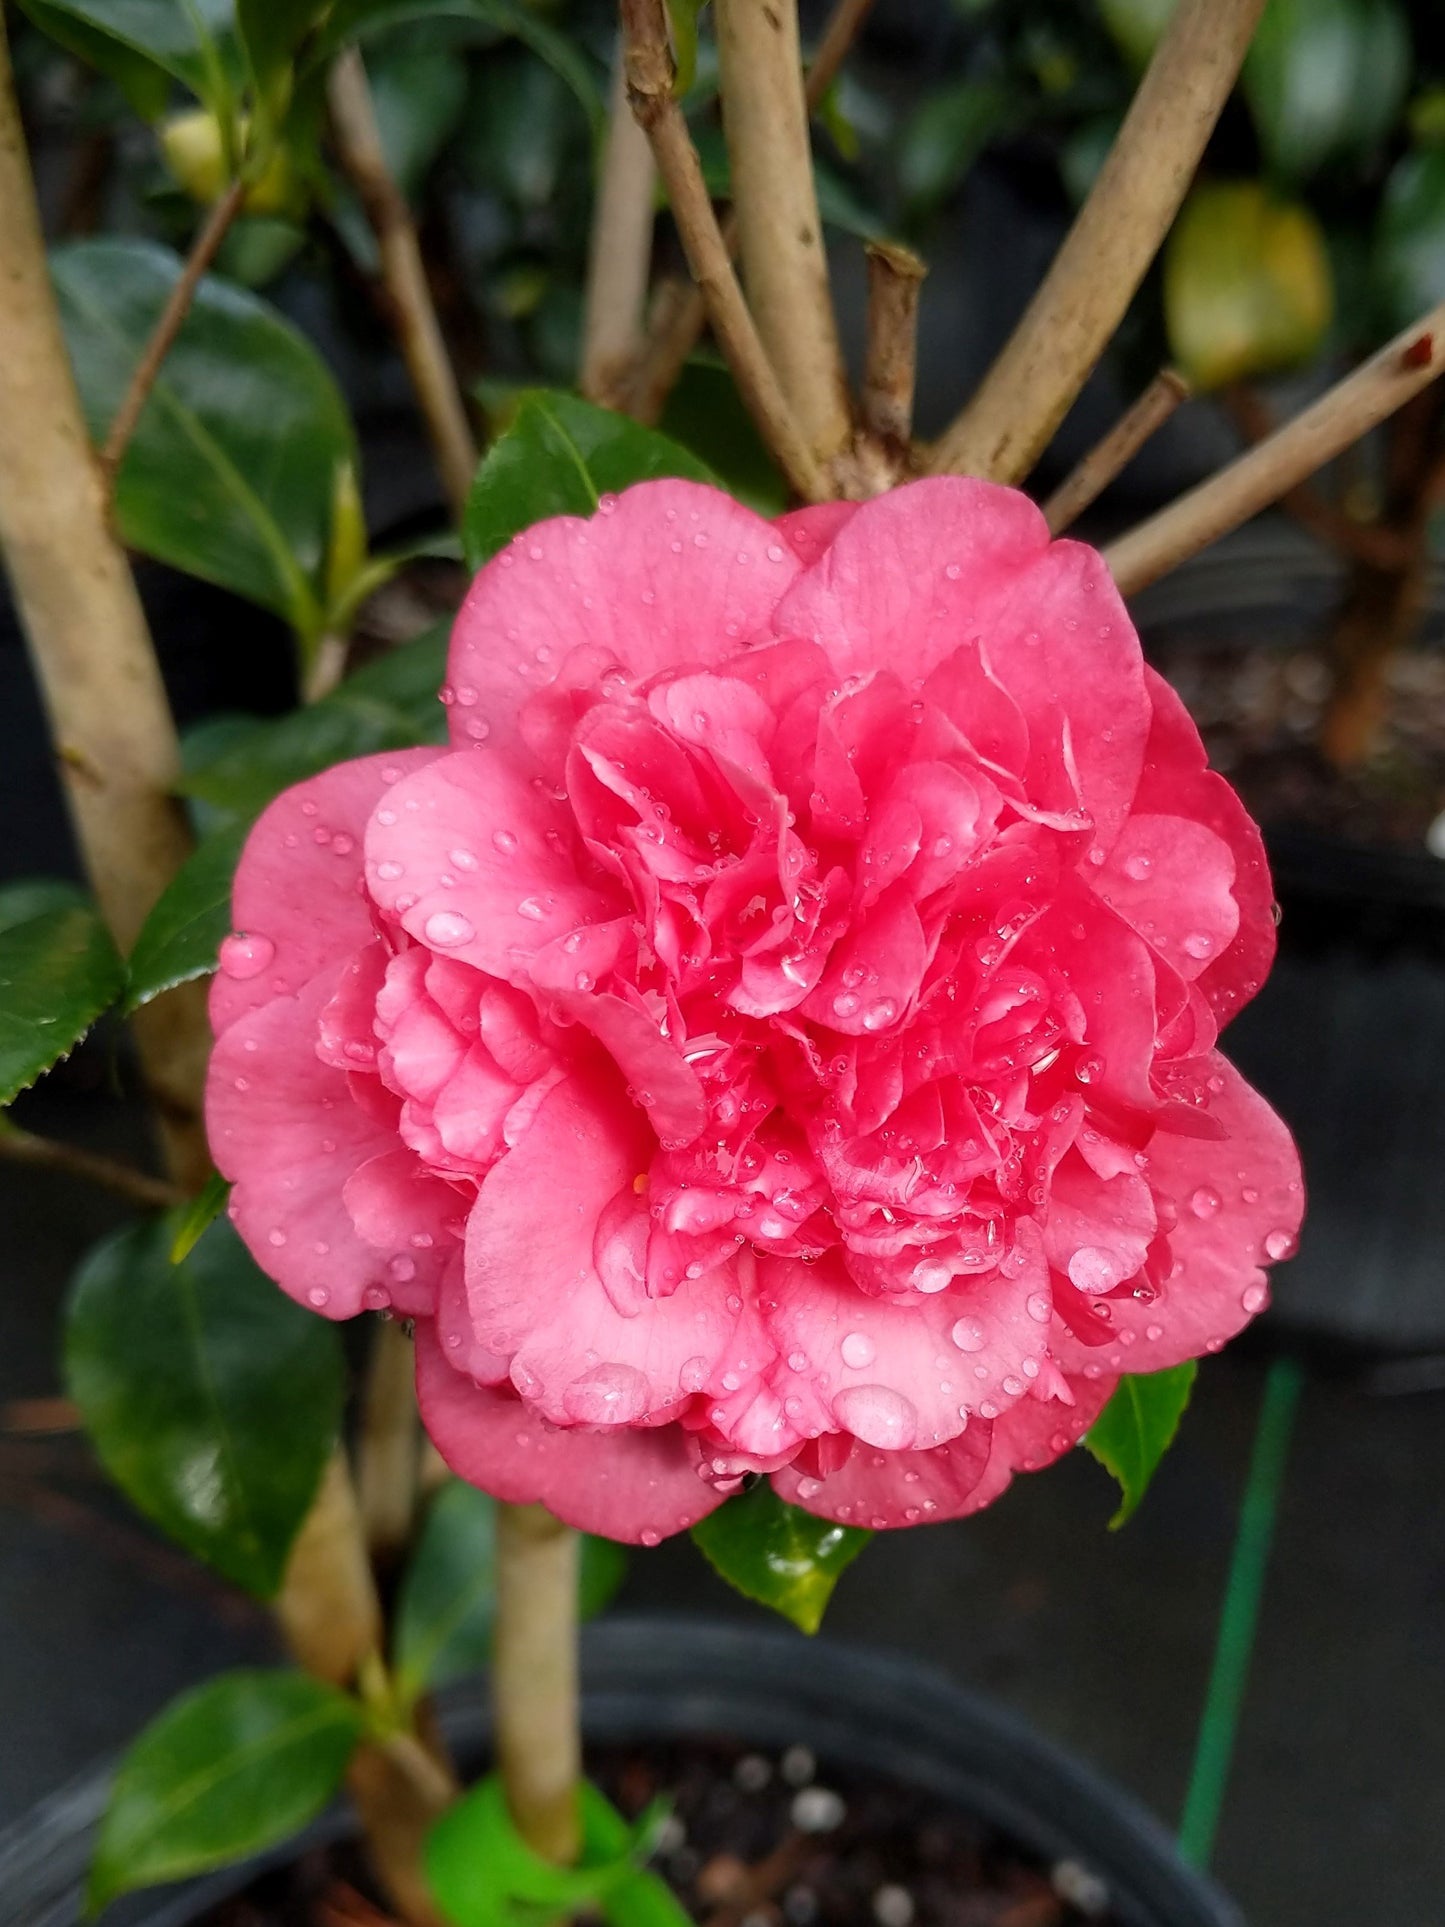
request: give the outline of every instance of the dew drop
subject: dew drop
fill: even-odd
[[[1241,1298],[1242,1309],[1248,1314],[1253,1315],[1262,1310],[1268,1301],[1268,1290],[1261,1284],[1253,1284],[1245,1289]]]
[[[275,945],[268,937],[252,933],[235,932],[223,939],[219,947],[218,959],[221,972],[234,980],[243,981],[254,977],[269,967],[275,955]]]
[[[866,1334],[859,1332],[849,1332],[842,1340],[840,1350],[844,1363],[851,1368],[862,1369],[871,1364],[876,1356],[876,1348],[873,1342]]]
[[[1151,874],[1153,866],[1152,859],[1143,853],[1137,853],[1128,857],[1123,864],[1124,873],[1134,881],[1143,882]]]
[[[518,837],[508,829],[498,829],[492,832],[491,842],[497,851],[505,855],[509,855],[516,851],[518,844]]]
[[[834,1413],[844,1427],[864,1443],[886,1450],[907,1450],[915,1443],[918,1420],[914,1406],[900,1394],[884,1386],[864,1385],[845,1388],[834,1400]]]
[[[1200,961],[1212,955],[1214,947],[1213,939],[1205,933],[1192,933],[1184,938],[1183,948],[1190,957]]]
[[[310,1289],[307,1294],[308,1302],[314,1307],[319,1308],[323,1307],[329,1302],[330,1294],[326,1288],[318,1286]]]
[[[1296,1249],[1297,1241],[1294,1234],[1285,1229],[1275,1229],[1268,1233],[1264,1240],[1264,1249],[1270,1259],[1276,1261],[1290,1257]]]
[[[569,1417],[579,1423],[616,1425],[630,1423],[646,1410],[648,1399],[647,1381],[639,1371],[622,1363],[599,1364],[571,1382],[563,1391],[562,1404]]]
[[[478,866],[478,859],[472,851],[463,847],[450,850],[448,854],[450,863],[459,870],[468,871],[475,870]]]
[[[1190,1199],[1190,1207],[1195,1216],[1201,1219],[1208,1219],[1218,1211],[1221,1201],[1219,1193],[1211,1187],[1203,1186],[1194,1191]]]
[[[423,934],[428,944],[440,948],[453,948],[469,942],[476,936],[474,926],[466,917],[456,912],[438,911],[428,916],[423,927]]]
[[[986,1341],[986,1335],[982,1326],[975,1318],[964,1317],[956,1321],[951,1330],[952,1342],[964,1353],[977,1353],[983,1349]]]

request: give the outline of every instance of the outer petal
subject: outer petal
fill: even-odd
[[[783,514],[774,523],[774,528],[805,563],[813,563],[822,555],[857,510],[857,502],[835,501],[800,508]]]
[[[512,1353],[512,1378],[541,1414],[558,1424],[637,1424],[700,1392],[720,1366],[739,1320],[726,1301],[737,1292],[729,1274],[720,1270],[681,1280],[671,1296],[651,1300],[640,1290],[648,1219],[636,1180],[646,1172],[655,1142],[642,1114],[626,1099],[613,1073],[589,1066],[552,1089],[520,1143],[485,1177],[467,1231],[467,1283],[474,1328],[492,1350]],[[740,1379],[757,1369],[757,1359],[730,1360]]]
[[[232,894],[233,923],[252,940],[249,949],[236,951],[236,963],[223,966],[210,987],[210,1018],[218,1035],[239,1016],[281,995],[292,995],[322,969],[361,947],[373,934],[369,908],[361,889],[364,834],[370,813],[388,787],[443,754],[423,747],[344,762],[284,792],[270,804],[251,829],[236,873]]]
[[[579,646],[599,650],[637,680],[683,664],[712,665],[769,628],[773,609],[800,567],[795,555],[768,523],[720,492],[678,479],[636,484],[590,520],[557,517],[523,532],[479,573],[454,626],[448,665],[453,739],[459,745],[516,743],[520,707],[535,690],[551,682],[566,655]]]
[[[1235,868],[1232,891],[1239,910],[1238,932],[1233,941],[1210,961],[1198,980],[1222,1027],[1255,993],[1269,972],[1276,946],[1272,885],[1260,830],[1230,785],[1206,766],[1206,754],[1193,720],[1172,688],[1152,668],[1144,672],[1153,715],[1135,807],[1141,811],[1155,811],[1190,817],[1212,830],[1232,850]]]
[[[538,791],[517,761],[501,753],[483,750],[449,755],[396,786],[375,813],[366,831],[366,868],[371,894],[418,942],[505,979],[525,979],[525,963],[541,946],[575,928],[615,914],[616,907],[602,890],[577,876],[570,814],[551,794]]]
[[[836,1252],[813,1266],[789,1259],[763,1259],[759,1267],[766,1326],[781,1361],[774,1382],[778,1391],[803,1403],[800,1431],[842,1430],[881,1450],[904,1451],[945,1442],[962,1432],[972,1416],[990,1419],[1026,1394],[1046,1355],[1047,1272],[1032,1225],[1023,1225],[1019,1250],[1023,1262],[963,1281],[939,1293],[894,1301],[864,1293],[853,1283]],[[1040,1319],[1029,1308],[1032,1299],[1044,1314]]]
[[[387,1157],[387,1170],[409,1155],[398,1150],[395,1133],[378,1123],[352,1100],[346,1074],[323,1063],[315,1053],[317,1022],[340,973],[334,970],[312,980],[298,997],[277,998],[231,1024],[216,1045],[210,1064],[206,1106],[208,1137],[220,1171],[234,1182],[230,1215],[257,1261],[290,1295],[335,1319],[394,1302],[411,1313],[432,1303],[447,1249],[456,1250],[454,1240],[438,1241],[434,1185],[416,1160],[418,1215],[414,1226],[394,1216],[392,1251],[359,1236],[343,1196],[349,1180],[372,1159]],[[390,1195],[399,1208],[401,1194],[394,1186]]]
[[[1173,1268],[1154,1296],[1137,1297],[1129,1288],[1100,1302],[1108,1309],[1116,1344],[1087,1347],[1056,1326],[1051,1346],[1063,1370],[1096,1378],[1102,1373],[1152,1371],[1217,1350],[1269,1302],[1264,1265],[1292,1254],[1305,1203],[1298,1154],[1284,1123],[1221,1055],[1199,1059],[1204,1087],[1202,1110],[1225,1135],[1215,1139],[1158,1131],[1149,1144],[1147,1176],[1166,1235]]]
[[[991,1424],[976,1420],[959,1436],[945,1444],[926,1450],[884,1452],[857,1445],[845,1465],[822,1480],[802,1473],[793,1464],[772,1474],[772,1484],[782,1498],[822,1517],[845,1523],[877,1529],[946,1520],[976,1508],[969,1503],[989,1464]]]
[[[538,1416],[510,1388],[484,1389],[451,1368],[430,1323],[419,1323],[416,1330],[418,1396],[425,1427],[451,1469],[460,1477],[509,1503],[540,1503],[567,1524],[617,1540],[650,1545],[683,1530],[716,1508],[725,1496],[698,1476],[687,1448],[687,1435],[677,1426],[602,1431],[556,1428]]]

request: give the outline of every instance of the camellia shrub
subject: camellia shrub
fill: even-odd
[[[810,1632],[867,1535],[975,1512],[1082,1440],[1136,1506],[1185,1409],[1195,1369],[1266,1305],[1268,1266],[1293,1252],[1304,1194],[1289,1133],[1216,1047],[1273,958],[1273,898],[1259,833],[1138,645],[1127,597],[1281,495],[1425,389],[1445,364],[1445,309],[1428,310],[1280,431],[1104,551],[1056,537],[1161,419],[1134,408],[1041,511],[1023,490],[1166,240],[1263,11],[1262,0],[1178,0],[1064,249],[970,404],[931,446],[911,428],[920,261],[895,241],[872,245],[862,375],[849,380],[830,296],[811,122],[840,128],[833,83],[867,7],[842,0],[805,60],[791,0],[716,0],[711,38],[689,0],[625,0],[603,35],[520,0],[26,0],[28,60],[45,33],[134,107],[188,191],[183,257],[153,238],[73,237],[47,256],[6,40],[0,46],[0,537],[93,894],[43,879],[0,892],[0,1101],[9,1106],[115,1009],[154,1103],[164,1169],[51,1143],[6,1114],[0,1153],[99,1180],[146,1210],[81,1264],[65,1316],[66,1388],[105,1468],[152,1524],[270,1606],[293,1663],[221,1675],[169,1706],[124,1755],[97,1839],[92,1905],[275,1847],[349,1787],[378,1889],[408,1927],[512,1927],[598,1911],[621,1927],[667,1927],[680,1906],[648,1865],[660,1816],[626,1820],[580,1775],[574,1630],[620,1583],[622,1552],[688,1529],[721,1575]],[[484,458],[428,277],[410,193],[475,100],[535,102],[561,86],[597,131],[578,387],[507,391]],[[357,432],[324,356],[256,287],[309,246],[341,242],[395,334],[451,520],[416,543],[371,545]],[[211,717],[178,740],[126,552],[134,549],[266,608],[293,636],[298,706],[279,718]],[[465,1794],[437,1730],[432,1690],[490,1662],[498,1770]],[[423,556],[453,569],[459,612],[400,642],[360,619]],[[472,129],[522,204],[567,200],[526,118]],[[679,439],[650,426],[693,380],[713,398],[704,433]],[[387,40],[445,18],[454,41]],[[364,1320],[348,1364],[335,1327]]]

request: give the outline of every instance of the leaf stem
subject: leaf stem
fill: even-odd
[[[1185,1859],[1200,1868],[1208,1865],[1221,1815],[1247,1683],[1291,1437],[1303,1383],[1303,1373],[1297,1361],[1282,1359],[1272,1362],[1266,1380],[1226,1585],[1213,1660],[1179,1832],[1180,1851]]]
[[[673,91],[674,65],[668,42],[663,0],[621,0],[629,97],[634,112],[649,137],[695,281],[701,292],[714,330],[746,406],[792,487],[808,502],[829,499],[831,485],[782,390],[737,281],[687,125]]]
[[[416,230],[409,208],[387,164],[365,68],[359,50],[352,46],[336,57],[328,79],[328,101],[336,150],[362,201],[379,246],[382,284],[390,307],[393,325],[432,443],[437,466],[454,518],[460,523],[477,463],[476,445],[430,293]]]
[[[36,1168],[58,1170],[90,1181],[147,1209],[168,1209],[187,1202],[190,1194],[179,1184],[150,1175],[130,1163],[27,1131],[6,1120],[0,1128],[0,1158]]]
[[[112,489],[126,451],[163,364],[186,319],[198,287],[241,208],[248,187],[238,175],[212,207],[190,248],[181,274],[173,286],[109,428],[98,459],[108,487]]]
[[[1236,77],[1263,6],[1263,0],[1178,0],[1104,166],[1041,286],[974,396],[932,450],[929,471],[969,474],[1016,484],[1030,472],[1109,342],[1173,220]]]
[[[646,134],[633,115],[628,102],[625,65],[619,49],[610,98],[609,123],[592,223],[584,313],[584,340],[579,384],[584,397],[604,405],[612,405],[625,383],[639,349],[651,261],[655,212],[656,168]]]
[[[1400,334],[1296,417],[1212,476],[1131,531],[1103,552],[1122,593],[1130,596],[1279,499],[1379,423],[1445,371],[1445,306],[1444,302]]]
[[[1042,506],[1051,533],[1057,535],[1069,527],[1127,466],[1143,445],[1193,392],[1186,378],[1172,367],[1163,368],[1113,426],[1086,454]]]
[[[575,1860],[580,1845],[577,1789],[580,1775],[577,1638],[579,1535],[538,1505],[497,1505],[497,1595],[492,1674],[497,1756],[511,1817],[523,1839],[540,1855],[561,1865]]]

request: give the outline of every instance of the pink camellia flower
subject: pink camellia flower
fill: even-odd
[[[384,1306],[415,1321],[421,1411],[440,1451],[466,1480],[613,1537],[651,1543],[708,1513],[751,1472],[827,1519],[885,1527],[971,1512],[1078,1439],[1123,1373],[1155,1370],[1216,1349],[1266,1303],[1264,1264],[1292,1251],[1303,1202],[1297,1156],[1284,1126],[1214,1048],[1219,1026],[1259,987],[1274,949],[1270,886],[1259,836],[1170,689],[1152,672],[1099,555],[1058,541],[1021,493],[943,478],[766,523],[725,496],[680,480],[650,483],[522,534],[479,574],[454,630],[447,688],[452,748],[366,757],[299,785],[269,807],[246,844],[214,994],[209,1130],[241,1236],[288,1293],[336,1318]]]

